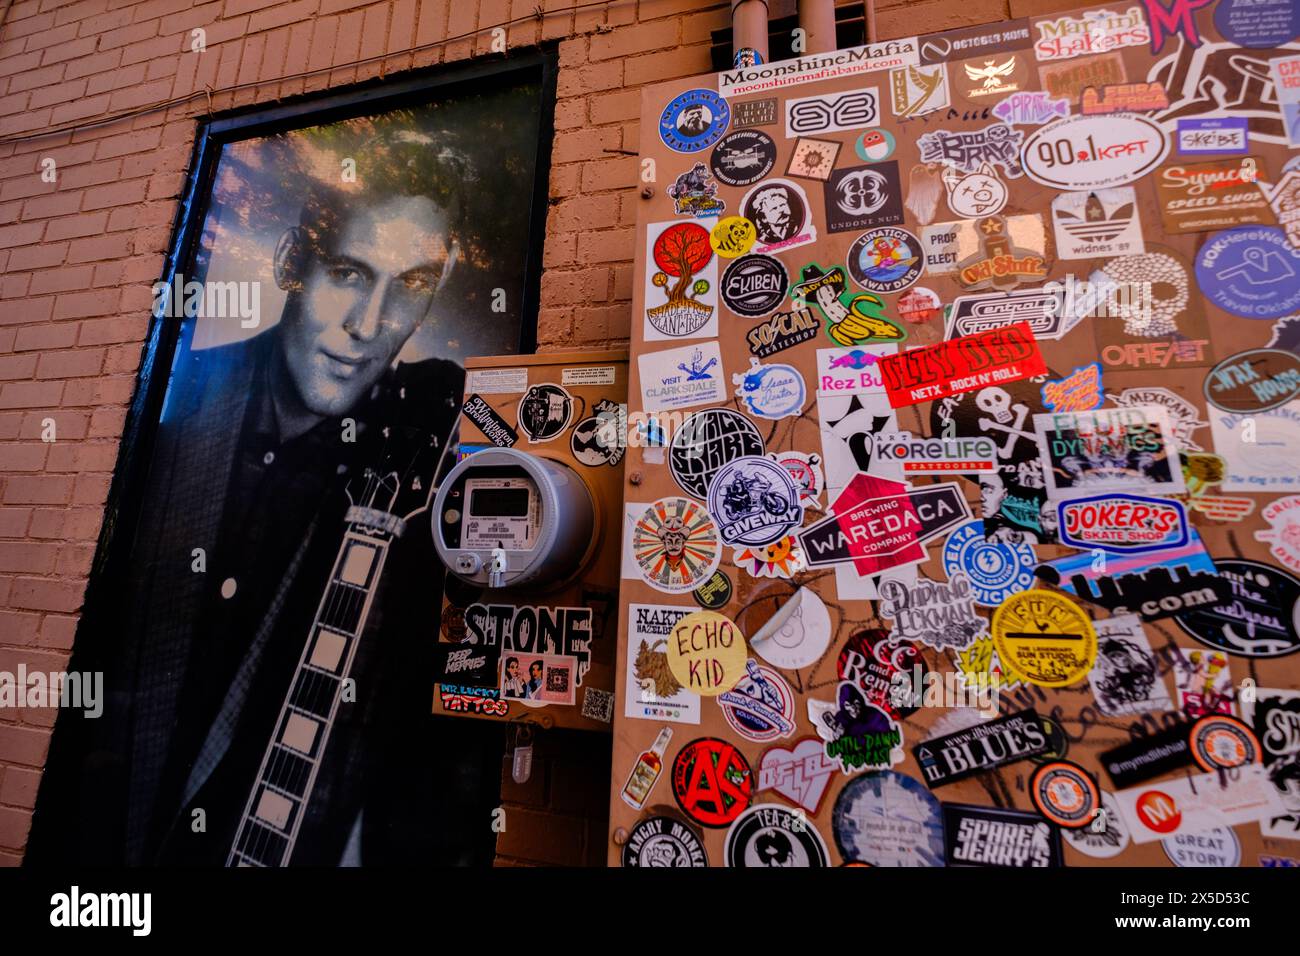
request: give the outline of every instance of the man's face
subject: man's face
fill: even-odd
[[[427,198],[402,196],[346,213],[318,256],[302,255],[301,289],[291,290],[282,323],[285,359],[292,382],[306,409],[320,416],[337,416],[350,410],[376,382],[427,313],[440,280],[451,264],[446,213]]]

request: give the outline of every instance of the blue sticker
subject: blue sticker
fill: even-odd
[[[1196,261],[1196,278],[1201,291],[1210,302],[1230,313],[1251,319],[1275,319],[1295,312],[1300,306],[1300,251],[1291,247],[1282,229],[1269,226],[1235,228],[1212,235],[1199,252]]]
[[[659,125],[661,140],[672,150],[685,153],[697,152],[712,146],[722,137],[730,122],[730,108],[726,101],[716,92],[704,89],[696,89],[682,93],[671,101],[664,110]]]
[[[1277,47],[1294,39],[1300,32],[1300,7],[1292,0],[1220,0],[1213,15],[1216,28],[1224,38],[1241,46],[1260,49]]]
[[[895,771],[869,772],[850,780],[841,791],[834,806],[832,821],[835,842],[844,861],[887,867],[939,867],[944,865],[944,836],[940,801],[918,780]]]
[[[806,387],[800,372],[792,366],[783,364],[761,365],[758,359],[751,358],[748,372],[732,374],[732,383],[737,386],[735,395],[743,400],[748,411],[756,416],[773,420],[800,414],[806,399]]]
[[[985,540],[983,521],[975,520],[960,526],[952,532],[945,543],[943,557],[946,571],[950,579],[957,572],[965,572],[970,581],[976,603],[988,607],[1000,606],[1010,595],[1033,588],[1035,581],[1033,570],[1037,562],[1033,547],[1024,542],[1010,543],[1000,540]]]
[[[1137,554],[1107,554],[1104,561],[1098,561],[1096,553],[1086,552],[1047,562],[1059,575],[1060,583],[1055,586],[1071,594],[1076,593],[1071,580],[1077,574],[1092,582],[1103,576],[1114,578],[1141,573],[1157,567],[1171,569],[1178,568],[1180,575],[1185,567],[1192,574],[1204,572],[1212,575],[1218,573],[1215,563],[1205,550],[1200,538],[1195,529],[1189,529],[1189,541],[1184,545]]]
[[[708,511],[717,523],[719,534],[724,542],[733,546],[759,546],[778,541],[802,523],[803,513],[800,491],[789,471],[780,464],[762,456],[744,456],[736,459],[719,469],[710,482],[707,494]]]
[[[1059,534],[1061,543],[1070,547],[1133,554],[1156,551],[1184,546],[1190,542],[1186,510],[1181,502],[1171,499],[1112,493],[1058,502]]]
[[[1249,122],[1245,117],[1238,118],[1177,119],[1176,146],[1179,153],[1188,154],[1246,154],[1249,150],[1248,134]]]

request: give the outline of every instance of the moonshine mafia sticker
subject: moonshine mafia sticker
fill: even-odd
[[[777,157],[777,147],[771,137],[762,131],[754,129],[735,130],[723,138],[714,149],[710,159],[710,167],[717,179],[726,185],[734,187],[750,186],[766,177],[771,172]]]
[[[715,522],[701,503],[686,498],[670,497],[661,499],[648,507],[636,521],[631,534],[630,544],[637,569],[644,580],[657,590],[667,593],[682,593],[693,590],[709,578],[717,568],[721,559],[721,544]]]
[[[807,396],[806,387],[802,376],[794,366],[785,364],[761,364],[757,358],[751,358],[751,365],[747,372],[732,374],[732,383],[736,386],[735,396],[742,400],[748,412],[761,418],[775,419],[800,415]]]
[[[1260,348],[1238,353],[1224,360],[1210,370],[1205,379],[1204,390],[1207,401],[1216,408],[1235,414],[1249,414],[1268,411],[1281,406],[1300,396],[1300,356],[1290,351],[1272,348]]]
[[[1031,331],[1025,322],[1011,326],[918,348],[883,357],[879,363],[891,407],[900,408],[992,385],[1016,381],[1045,373],[1046,368]]]
[[[1106,551],[1136,553],[1186,545],[1189,539],[1186,511],[1181,503],[1170,499],[1120,494],[1108,494],[1081,498],[1059,503],[1060,539],[1062,544],[1083,549],[1100,548]]]
[[[808,198],[802,187],[787,179],[770,179],[761,182],[744,195],[740,205],[740,214],[755,226],[757,240],[751,251],[758,253],[784,251],[817,241],[817,235]]]
[[[933,738],[913,747],[912,752],[928,786],[932,789],[1045,752],[1050,748],[1038,716],[1033,710],[1026,710],[944,736]]]
[[[725,96],[736,96],[754,92],[785,88],[837,76],[853,76],[919,62],[917,37],[910,37],[818,54],[813,54],[768,64],[722,72],[718,78],[719,91]]]
[[[1218,574],[1231,585],[1232,597],[1230,601],[1192,609],[1176,615],[1175,620],[1183,630],[1207,646],[1245,657],[1258,658],[1285,656],[1300,650],[1300,608],[1296,605],[1300,595],[1300,580],[1282,569],[1257,562],[1237,559],[1219,559],[1215,564]]]
[[[674,433],[668,455],[669,470],[677,484],[689,495],[701,499],[706,497],[710,481],[720,468],[737,458],[764,455],[764,443],[757,429],[748,417],[727,408],[705,409],[686,418]]]
[[[1048,466],[1044,471],[1048,498],[1060,500],[1088,497],[1096,492],[1113,490],[1154,492],[1160,494],[1182,494],[1186,489],[1166,409],[1160,406],[1136,406],[1123,409],[1099,409],[1085,412],[1034,415],[1042,459]]]
[[[829,866],[829,856],[826,846],[816,828],[805,817],[777,804],[759,804],[752,807],[732,825],[728,832],[725,845],[727,865],[731,867],[761,867],[804,868]]]
[[[1088,11],[1076,16],[1066,14],[1053,19],[1043,18],[1033,21],[1038,33],[1034,43],[1035,56],[1040,61],[1064,60],[1091,54],[1102,53],[1128,46],[1146,45],[1152,39],[1146,17],[1139,6],[1131,5],[1127,10],[1116,12],[1106,9]]]
[[[647,245],[655,268],[646,268],[644,337],[647,342],[700,337],[714,337],[718,334],[717,305],[717,260],[712,249],[709,230],[695,222],[653,223],[647,227]]]
[[[847,862],[865,863],[875,866],[938,867],[944,865],[944,827],[940,802],[917,780],[893,770],[861,775],[849,781],[839,793],[833,810],[832,823],[835,842],[842,858]]]
[[[660,139],[672,150],[684,153],[698,152],[713,145],[722,137],[730,121],[730,109],[726,101],[712,90],[696,89],[684,92],[669,102],[661,115],[659,126]]]
[[[1026,174],[1036,182],[1061,191],[1082,191],[1126,185],[1150,173],[1164,160],[1169,148],[1169,141],[1161,126],[1153,120],[1134,114],[1119,114],[1111,116],[1074,116],[1054,122],[1033,132],[1025,139],[1021,153]]]
[[[791,736],[795,729],[795,696],[787,682],[777,672],[751,659],[746,662],[746,674],[735,686],[717,697],[718,704],[729,726],[748,741],[763,742]]]
[[[757,358],[765,358],[799,344],[816,338],[821,328],[821,319],[809,308],[803,307],[787,312],[777,312],[767,319],[748,330],[746,338],[750,353]]]
[[[628,648],[624,695],[625,703],[624,716],[630,718],[696,724],[700,722],[700,696],[686,690],[672,674],[667,658],[667,642],[676,623],[691,612],[689,608],[673,606],[630,604],[628,608]]]
[[[622,863],[623,867],[646,868],[708,867],[708,861],[704,846],[696,833],[683,823],[670,817],[654,816],[637,822],[630,832],[622,853]]]
[[[1252,319],[1276,319],[1300,309],[1300,251],[1290,246],[1283,231],[1275,227],[1242,227],[1213,234],[1200,249],[1195,264],[1197,282],[1202,292],[1211,303],[1232,314]]]
[[[1089,616],[1069,599],[1045,590],[1032,589],[1011,595],[995,611],[990,625],[993,641],[1003,667],[1023,680],[1045,687],[1065,687],[1082,680],[1093,666],[1097,652],[1097,639]]]
[[[727,268],[723,276],[720,294],[726,307],[738,315],[756,317],[769,314],[782,303],[789,285],[789,277],[783,264],[771,256],[752,254],[735,259]]]
[[[672,410],[703,404],[717,404],[726,400],[727,394],[725,389],[719,344],[715,341],[662,351],[641,354],[637,358],[643,409],[650,413]]]
[[[942,810],[946,857],[949,866],[1032,868],[1061,867],[1061,848],[1059,831],[1036,813],[957,804],[944,804]]]
[[[972,586],[976,603],[988,607],[1000,606],[1009,596],[1032,587],[1035,581],[1034,568],[1036,561],[1033,547],[1026,543],[986,539],[983,521],[971,521],[957,528],[950,534],[944,546],[943,557],[945,569],[950,578],[955,574],[964,572]]]
[[[824,796],[833,776],[838,773],[838,763],[825,755],[823,742],[818,738],[807,737],[800,740],[789,748],[779,745],[770,748],[763,753],[760,763],[757,790],[769,790],[814,815],[819,811]]]
[[[800,525],[803,515],[800,492],[789,472],[780,465],[765,457],[745,456],[733,460],[718,470],[710,482],[707,497],[710,512],[717,520],[719,534],[725,544],[759,546],[778,540]]]
[[[904,219],[902,208],[903,191],[900,184],[897,162],[891,161],[862,166],[831,170],[824,192],[827,232],[857,231],[877,227],[901,224]]]
[[[674,794],[681,809],[694,823],[713,829],[728,827],[749,807],[754,783],[750,767],[743,754],[731,742],[709,737],[689,741],[679,752],[673,763],[671,776]]]

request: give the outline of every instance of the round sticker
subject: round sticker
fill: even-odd
[[[1083,828],[1092,823],[1097,811],[1101,806],[1098,788],[1084,769],[1071,762],[1059,761],[1040,765],[1030,780],[1030,795],[1039,812],[1051,822],[1065,829]]]
[[[731,619],[715,611],[701,610],[685,615],[674,624],[666,642],[669,670],[685,690],[704,696],[717,696],[734,687],[746,674],[747,647],[744,636]]]
[[[1186,632],[1205,645],[1233,654],[1254,658],[1280,657],[1300,650],[1300,580],[1280,568],[1252,561],[1223,559],[1214,561],[1218,575],[1232,586],[1232,600],[1223,604],[1186,611],[1174,615],[1174,621]]]
[[[866,131],[855,140],[855,149],[859,157],[868,162],[878,162],[888,159],[894,152],[896,145],[893,134],[886,130],[881,129]]]
[[[1041,753],[1032,755],[1028,758],[1035,764],[1040,764],[1063,759],[1069,753],[1069,740],[1060,724],[1046,715],[1039,714],[1038,719],[1048,744],[1048,749]]]
[[[707,857],[702,843],[698,836],[684,823],[667,816],[656,816],[639,821],[631,831],[622,852],[622,865],[626,867],[645,868],[700,868],[708,866]]]
[[[1236,228],[1213,234],[1199,250],[1195,267],[1197,282],[1202,293],[1211,303],[1230,313],[1251,319],[1276,319],[1300,310],[1300,251],[1291,247],[1282,229],[1268,226],[1250,226]]]
[[[1300,33],[1300,7],[1292,0],[1220,0],[1213,13],[1215,27],[1225,39],[1244,47],[1263,49],[1278,47],[1296,38]]]
[[[1128,184],[1146,175],[1159,166],[1169,151],[1169,137],[1155,120],[1132,113],[1098,116],[1077,115],[1056,121],[1032,132],[1021,146],[1021,157],[1025,173],[1032,180],[1060,191],[1086,191]]]
[[[1238,867],[1241,857],[1240,844],[1233,830],[1228,827],[1216,827],[1211,830],[1170,836],[1161,841],[1164,852],[1175,865],[1183,867]]]
[[[814,241],[816,237],[812,224],[811,210],[805,191],[798,185],[785,179],[773,179],[762,182],[743,196],[740,208],[741,214],[755,225],[757,236],[756,252],[767,252],[790,248]]]
[[[820,658],[830,644],[832,633],[829,611],[817,593],[804,586],[777,607],[776,612],[752,635],[751,644],[753,651],[777,667],[787,670],[797,670],[811,664]]]
[[[742,753],[731,743],[715,738],[700,738],[686,744],[675,758],[672,769],[673,791],[680,807],[692,821],[709,828],[723,828],[735,821],[750,805],[753,787],[751,768]]]
[[[985,538],[983,522],[977,520],[961,525],[950,534],[944,546],[943,560],[947,574],[951,577],[957,572],[964,571],[970,582],[977,604],[989,607],[1000,606],[1010,595],[1030,589],[1035,581],[1033,570],[1036,562],[1033,547],[1024,542],[990,541]]]
[[[729,578],[722,571],[715,571],[709,580],[694,590],[692,594],[697,604],[706,609],[716,610],[725,606],[730,601],[733,591],[733,587]]]
[[[618,417],[617,406],[612,405],[606,409],[598,409],[599,414],[584,419],[575,426],[571,434],[570,445],[574,458],[582,464],[592,467],[603,465],[617,466],[622,459],[626,447],[619,444],[617,430]]]
[[[922,274],[923,266],[919,240],[907,230],[890,227],[870,230],[860,236],[850,248],[847,258],[848,271],[856,283],[869,291],[884,294],[898,293],[914,284]]]
[[[712,153],[710,166],[715,177],[724,184],[734,187],[750,186],[766,177],[774,167],[777,157],[776,143],[765,133],[756,129],[741,129],[728,134],[718,144]]]
[[[1261,750],[1259,740],[1247,725],[1233,717],[1217,714],[1201,717],[1190,729],[1189,748],[1196,763],[1207,772],[1222,769],[1229,769],[1260,761]]]
[[[828,851],[816,828],[802,815],[776,804],[758,804],[751,808],[733,824],[727,834],[725,847],[727,866],[734,867],[825,867],[829,865]]]
[[[1235,414],[1252,414],[1271,410],[1289,402],[1300,394],[1300,356],[1285,350],[1273,348],[1260,348],[1241,352],[1224,360],[1210,370],[1204,381],[1204,393],[1209,404],[1221,410]]]
[[[716,92],[705,89],[695,89],[680,94],[667,105],[662,113],[659,128],[661,140],[672,150],[685,153],[697,152],[713,145],[722,137],[730,121],[730,109],[726,100]]]
[[[716,525],[704,506],[694,500],[678,497],[662,498],[644,510],[632,530],[631,543],[634,560],[643,579],[656,589],[669,593],[681,593],[694,590],[710,577],[720,564],[722,553]]]
[[[801,502],[806,506],[816,508],[824,486],[824,480],[821,467],[821,457],[816,454],[807,454],[795,451],[788,451],[777,453],[769,453],[767,457],[781,465],[791,476],[799,490]]]
[[[1134,806],[1134,816],[1151,832],[1169,834],[1178,829],[1182,822],[1181,812],[1174,797],[1164,791],[1154,789],[1145,791],[1136,798]]]
[[[1100,859],[1112,858],[1122,853],[1129,846],[1131,837],[1116,799],[1110,792],[1101,791],[1102,810],[1087,826],[1063,830],[1063,835],[1075,850],[1087,856]]]
[[[565,430],[573,415],[574,401],[571,395],[559,385],[548,383],[531,386],[519,402],[517,414],[519,427],[534,444],[553,440]]]
[[[709,484],[719,469],[728,463],[742,457],[764,455],[765,446],[757,428],[748,417],[727,408],[715,408],[695,413],[684,420],[673,436],[669,450],[669,470],[677,484],[689,495],[702,499],[706,497]]]
[[[838,795],[832,816],[834,839],[840,854],[847,861],[866,863],[877,866],[939,867],[944,865],[943,823],[940,802],[920,781],[895,771],[882,771],[863,774],[850,780]]]
[[[791,736],[794,731],[795,699],[791,688],[777,672],[750,659],[747,663],[747,673],[733,688],[718,696],[718,703],[728,724],[745,739],[757,742],[764,742]]]
[[[780,465],[765,457],[745,456],[731,461],[717,471],[710,482],[707,498],[709,510],[718,522],[718,531],[722,540],[729,545],[764,545],[778,540],[802,524],[803,514],[800,492],[789,472]]]
[[[739,216],[729,216],[718,221],[709,236],[710,247],[722,258],[732,259],[742,256],[750,250],[755,240],[755,227],[749,220]]]
[[[723,301],[730,310],[739,315],[754,317],[766,315],[774,310],[782,303],[789,285],[789,277],[784,265],[777,259],[764,255],[748,255],[737,259],[727,268],[723,276],[720,292]]]
[[[1048,591],[1035,589],[1021,592],[1008,597],[995,611],[992,619],[991,632],[1002,667],[1023,680],[1045,687],[1065,687],[1084,679],[1094,663],[1097,653],[1097,639],[1089,616],[1069,599]]]
[[[941,316],[943,312],[942,302],[936,292],[922,287],[914,287],[900,296],[895,305],[895,310],[899,317],[911,324],[921,324]]]

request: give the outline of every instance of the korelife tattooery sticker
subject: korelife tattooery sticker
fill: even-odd
[[[574,405],[573,397],[561,386],[551,383],[531,386],[518,405],[518,426],[528,437],[531,443],[549,442],[557,437],[566,429],[573,417]]]
[[[992,108],[992,115],[1007,125],[1027,125],[1038,126],[1055,119],[1068,117],[1070,113],[1070,101],[1066,99],[1057,99],[1047,92],[1039,91],[1015,93],[1002,100]]]
[[[1278,221],[1260,184],[1260,176],[1267,178],[1262,159],[1247,156],[1201,163],[1168,165],[1161,168],[1155,180],[1166,233],[1179,234],[1210,231],[1250,225],[1273,225]]]
[[[897,641],[919,641],[939,650],[967,648],[986,628],[986,622],[975,612],[969,580],[959,572],[949,583],[935,582],[918,573],[914,587],[893,579],[884,579],[879,583],[880,605],[878,611],[880,618],[892,620],[891,633]]]
[[[675,624],[691,612],[688,607],[630,604],[628,610],[628,661],[626,670],[624,716],[629,718],[697,724],[700,720],[700,695],[686,691],[673,675],[668,663],[667,644]]]
[[[1036,58],[1040,61],[1062,60],[1090,54],[1102,53],[1123,47],[1144,45],[1152,39],[1146,17],[1139,6],[1133,5],[1123,12],[1113,12],[1107,9],[1088,11],[1078,16],[1064,15],[1054,19],[1043,18],[1033,21],[1038,31],[1034,46]]]
[[[668,455],[669,470],[677,484],[689,495],[701,499],[706,497],[709,483],[720,468],[729,462],[744,456],[762,456],[765,452],[764,443],[757,429],[748,417],[727,408],[716,408],[701,411],[687,417],[674,433]]]
[[[950,102],[946,70],[941,64],[926,69],[913,65],[904,68],[890,71],[889,78],[892,111],[895,116],[907,118],[922,115],[948,106]]]
[[[897,293],[915,284],[924,270],[920,249],[920,243],[916,236],[905,230],[896,228],[878,228],[862,234],[851,246],[847,255],[847,266],[850,274],[858,285],[872,292],[883,294]]]
[[[1093,666],[1097,652],[1097,639],[1089,616],[1069,599],[1044,590],[1029,590],[1010,596],[995,610],[991,624],[991,633],[1003,667],[1025,680],[1044,687],[1065,687],[1082,680]]]
[[[1249,120],[1244,117],[1225,117],[1217,118],[1177,119],[1175,139],[1177,153],[1190,155],[1231,153],[1244,154],[1249,151]]]
[[[1063,193],[1052,199],[1052,215],[1059,259],[1088,259],[1145,253],[1141,221],[1136,203],[1136,193],[1131,186],[1081,193]]]
[[[757,790],[773,790],[783,798],[815,815],[820,809],[821,803],[832,777],[838,770],[838,764],[825,755],[823,742],[818,738],[802,738],[790,748],[780,745],[767,749],[761,757]]]
[[[693,590],[709,578],[717,568],[721,559],[721,545],[716,525],[701,503],[685,498],[668,496],[647,507],[632,529],[630,544],[636,566],[642,578],[655,589],[668,593],[682,593]]]
[[[718,522],[719,533],[724,543],[734,546],[743,545],[757,546],[777,541],[802,523],[803,513],[800,491],[789,472],[779,464],[762,456],[745,456],[733,460],[722,466],[710,481],[707,496],[710,512]]]
[[[672,766],[672,781],[674,794],[683,812],[695,823],[714,829],[727,827],[749,807],[753,788],[752,772],[743,754],[731,742],[707,737],[688,742],[677,755]]]
[[[730,109],[726,101],[716,93],[709,90],[697,89],[684,92],[669,102],[661,116],[659,126],[660,139],[672,150],[684,153],[698,152],[713,145],[722,137],[730,121]]]
[[[879,866],[938,867],[944,865],[944,829],[940,803],[918,780],[893,770],[859,776],[849,781],[838,794],[832,817],[834,838],[840,854],[846,862],[856,862]]]
[[[1136,406],[1124,409],[1100,409],[1087,412],[1034,415],[1042,459],[1048,466],[1044,472],[1048,497],[1059,500],[1075,499],[1110,490],[1180,494],[1186,489],[1166,409],[1159,406]]]
[[[864,87],[856,90],[786,100],[786,136],[792,138],[879,125],[880,115],[878,87]]]
[[[900,408],[1006,382],[1012,382],[1046,373],[1046,366],[1027,323],[1018,323],[1008,327],[906,351],[879,359],[879,363],[891,407]]]
[[[740,205],[740,214],[755,225],[757,241],[752,250],[757,253],[784,251],[815,242],[817,235],[808,198],[802,187],[792,181],[783,179],[769,179],[760,183],[745,194]]]
[[[1207,373],[1204,385],[1205,398],[1213,407],[1235,414],[1246,414],[1268,411],[1281,406],[1300,396],[1300,355],[1280,349],[1262,348],[1241,352],[1222,361]]]
[[[873,342],[903,341],[907,334],[894,322],[884,315],[884,302],[876,296],[868,293],[853,293],[848,290],[845,272],[839,265],[825,272],[816,262],[803,266],[800,281],[791,287],[790,294],[796,303],[815,304],[825,318],[827,335],[833,341],[844,346],[861,345]]]
[[[801,587],[792,597],[779,607],[776,613],[753,634],[750,642],[752,650],[774,666],[787,670],[798,670],[815,662],[825,653],[832,635],[829,611],[816,592],[806,587]]]
[[[736,386],[735,396],[743,401],[748,412],[761,418],[774,419],[797,416],[801,413],[807,397],[805,382],[796,367],[784,364],[761,364],[757,358],[751,358],[749,371],[732,375],[732,383]]]
[[[1011,595],[1032,588],[1035,580],[1033,571],[1036,561],[1033,547],[1023,542],[1014,543],[986,539],[983,521],[972,521],[955,529],[945,542],[943,556],[945,570],[950,578],[963,573],[967,576],[973,589],[976,603],[988,607],[1000,606]]]
[[[1026,710],[945,736],[933,738],[913,747],[912,751],[928,786],[932,789],[1048,751],[1048,742],[1037,714],[1032,710]]]
[[[1061,283],[1052,283],[1040,289],[1019,289],[1011,291],[983,293],[959,296],[954,299],[947,316],[945,338],[954,338],[981,333],[1019,323],[1027,323],[1034,338],[1040,340],[1058,339],[1069,330],[1064,321],[1067,311],[1065,305],[1069,287]]]
[[[703,404],[718,404],[727,399],[718,342],[707,342],[695,345],[638,355],[638,361],[641,395],[644,411],[651,413],[678,409]]]
[[[1217,772],[1159,781],[1153,784],[1117,791],[1116,797],[1135,844],[1149,843],[1177,835],[1207,831],[1219,826],[1251,823],[1282,815],[1286,812],[1262,765],[1252,764],[1241,768],[1237,776],[1221,775]]]
[[[721,297],[727,308],[738,315],[756,317],[769,314],[780,305],[784,298],[789,284],[789,277],[784,265],[779,260],[769,256],[753,254],[735,259],[727,268],[722,278]]]
[[[884,710],[866,702],[857,686],[849,681],[838,684],[835,702],[824,702],[811,698],[807,700],[807,717],[825,742],[826,757],[838,760],[844,773],[850,774],[868,770],[886,770],[904,759],[902,729]]]
[[[1008,188],[997,176],[993,168],[985,162],[977,171],[963,175],[950,170],[944,172],[943,179],[949,207],[955,215],[966,218],[996,215],[1005,207],[1008,196]]]
[[[1123,553],[1138,553],[1186,545],[1189,540],[1186,510],[1181,503],[1170,499],[1121,494],[1106,494],[1059,502],[1060,542],[1071,547],[1086,549],[1099,548],[1107,551]]]
[[[804,529],[798,534],[811,567],[852,563],[861,576],[871,576],[893,567],[918,563],[928,558],[924,544],[971,517],[964,497],[956,483],[940,483],[912,490],[907,484],[858,473],[832,504],[833,515]]]
[[[1300,496],[1290,495],[1273,501],[1263,508],[1260,516],[1270,524],[1269,528],[1255,532],[1256,540],[1269,545],[1271,556],[1280,563],[1294,571],[1300,571]]]
[[[777,804],[759,804],[752,807],[731,826],[726,837],[725,850],[727,865],[733,867],[820,868],[830,866],[828,851],[816,827],[810,825],[805,817]]]
[[[1300,309],[1300,250],[1291,247],[1283,231],[1275,227],[1242,227],[1213,234],[1200,249],[1195,264],[1197,282],[1204,296],[1220,309],[1245,318],[1276,319]]]
[[[1126,185],[1150,173],[1163,161],[1169,150],[1169,140],[1160,125],[1151,119],[1134,114],[1118,114],[1113,116],[1073,116],[1053,123],[1032,132],[1024,141],[1022,152],[1025,173],[1036,182],[1063,191],[1082,191]]]
[[[647,228],[647,244],[656,268],[647,268],[644,300],[646,304],[644,334],[646,342],[699,337],[714,337],[718,334],[717,305],[717,262],[711,246],[709,230],[696,222],[677,222],[666,224],[650,224]]]
[[[675,623],[666,640],[668,665],[673,676],[687,691],[702,696],[716,697],[735,686],[746,672],[747,649],[744,636],[732,620],[715,611],[701,610],[692,612]]]
[[[652,868],[708,867],[708,861],[704,847],[698,836],[684,823],[667,816],[655,816],[638,821],[629,834],[622,853],[622,863],[623,867]]]
[[[901,462],[904,475],[968,474],[992,472],[996,470],[996,446],[992,438],[955,436],[950,438],[915,438],[910,432],[880,433],[873,439],[875,453],[883,459]]]
[[[1218,573],[1231,586],[1232,600],[1210,606],[1190,609],[1176,615],[1175,620],[1182,629],[1205,645],[1245,657],[1259,658],[1284,656],[1300,650],[1300,607],[1296,604],[1300,596],[1300,580],[1281,569],[1258,562],[1234,559],[1222,559],[1215,562]]]
[[[496,447],[510,448],[518,442],[518,435],[514,428],[496,413],[489,403],[477,394],[470,394],[461,411]]]
[[[666,191],[670,198],[674,198],[674,212],[679,215],[685,215],[699,217],[717,217],[725,210],[725,202],[717,198],[717,184],[704,163],[698,161],[690,170],[679,175],[674,184],[668,187]]]
[[[714,149],[710,161],[711,170],[718,180],[729,186],[736,187],[750,186],[766,177],[774,167],[777,156],[776,144],[769,135],[759,130],[744,129],[732,132],[722,139]]]
[[[827,232],[858,231],[875,227],[901,224],[904,219],[902,208],[903,191],[899,181],[898,164],[892,161],[863,166],[837,169],[831,171],[824,191]]]
[[[750,353],[757,358],[765,358],[799,344],[816,338],[821,328],[821,320],[811,309],[805,307],[787,312],[778,312],[748,330],[746,338]]]
[[[990,807],[954,804],[943,804],[943,829],[948,866],[1036,868],[1058,867],[1062,865],[1059,831],[1037,814],[1020,811],[995,809]]]
[[[1107,619],[1093,621],[1098,638],[1098,657],[1088,677],[1098,710],[1108,716],[1124,716],[1172,709],[1172,704],[1157,662],[1139,618],[1130,614],[1120,614]]]
[[[830,176],[842,144],[838,142],[801,138],[797,142],[786,168],[786,175],[825,182]]]
[[[964,173],[975,173],[984,165],[1001,166],[1006,176],[1018,179],[1025,171],[1020,158],[1021,141],[1025,138],[1024,132],[1003,124],[994,124],[979,130],[954,132],[938,130],[922,134],[917,140],[921,163],[940,163]]]
[[[718,704],[729,726],[745,739],[757,742],[764,742],[791,736],[795,728],[795,696],[788,684],[777,672],[750,659],[746,664],[747,672],[734,687],[718,696]]]

